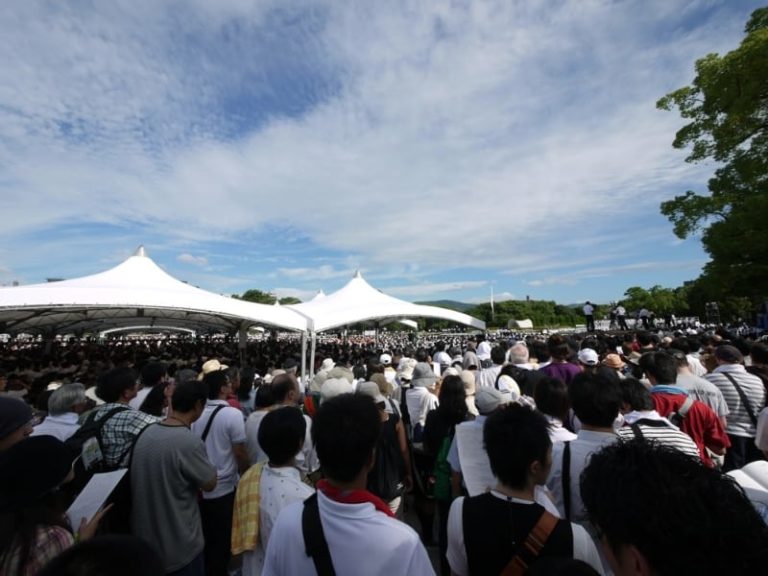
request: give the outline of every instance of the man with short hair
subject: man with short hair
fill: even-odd
[[[226,576],[230,557],[230,545],[233,507],[236,487],[240,477],[238,473],[246,471],[250,464],[245,445],[246,439],[243,412],[228,405],[227,398],[231,392],[229,380],[225,370],[209,371],[202,380],[208,387],[208,400],[201,417],[192,424],[192,432],[203,440],[209,460],[217,469],[217,486],[211,491],[203,494],[200,506],[203,530],[205,538],[205,562],[207,576]]]
[[[703,466],[673,448],[641,441],[613,444],[595,454],[581,477],[581,492],[589,517],[602,535],[602,549],[615,575],[650,575],[709,574],[748,575],[765,573],[768,562],[768,528],[747,498],[731,479],[717,471]]]
[[[32,432],[31,436],[46,435],[54,436],[63,442],[73,435],[80,427],[78,419],[87,407],[87,399],[84,385],[80,383],[63,384],[52,393],[48,400],[48,415],[43,422],[37,425]]]
[[[483,433],[483,442],[497,483],[490,491],[469,498],[459,497],[452,503],[448,521],[448,547],[447,556],[453,575],[462,576],[473,574],[501,574],[515,557],[526,565],[534,565],[537,558],[553,557],[574,558],[585,561],[598,571],[602,573],[601,563],[593,542],[584,528],[553,516],[536,502],[535,490],[546,481],[552,461],[552,448],[546,419],[540,414],[520,405],[513,404],[491,414],[485,422]],[[549,526],[549,533],[543,537],[534,536],[536,527]],[[533,556],[529,555],[528,543],[535,541],[540,550]]]
[[[688,402],[689,395],[686,390],[675,385],[678,364],[676,359],[667,352],[647,352],[640,357],[639,364],[652,387],[650,391],[656,411],[663,416],[676,415],[681,418],[680,429],[691,437],[698,448],[702,463],[713,468],[714,463],[708,451],[721,456],[731,444],[719,417],[710,407],[699,401]]]
[[[553,465],[546,485],[553,495],[555,503],[562,517],[578,523],[587,523],[587,516],[580,495],[578,481],[580,475],[593,453],[619,440],[613,427],[621,406],[621,393],[618,381],[599,373],[584,372],[575,376],[568,388],[568,395],[572,409],[582,424],[576,439],[569,442],[557,442],[553,448]]]
[[[717,414],[724,428],[727,424],[727,417],[729,413],[729,408],[720,389],[711,382],[697,375],[691,371],[688,355],[684,351],[673,348],[667,350],[677,361],[677,374],[675,385],[688,391],[690,395],[708,406]]]
[[[762,381],[758,376],[748,373],[745,368],[743,354],[732,345],[719,345],[714,352],[718,367],[705,377],[720,389],[730,410],[727,421],[726,431],[731,443],[731,449],[725,454],[724,471],[740,468],[751,462],[762,458],[762,455],[755,445],[757,418],[759,413],[766,404],[766,391]]]
[[[202,524],[198,503],[198,491],[209,492],[215,488],[217,481],[217,470],[208,459],[203,442],[190,430],[190,426],[200,417],[206,405],[208,391],[205,383],[195,380],[183,383],[176,387],[172,397],[173,412],[165,420],[146,429],[136,442],[131,461],[130,472],[132,497],[131,520],[132,531],[147,541],[160,555],[167,573],[187,576],[202,576],[204,572],[203,550],[204,542]]]
[[[666,418],[662,417],[655,409],[651,395],[647,388],[639,381],[633,378],[620,380],[622,396],[622,410],[624,425],[616,431],[621,439],[628,440],[635,438],[661,443],[675,448],[700,462],[700,456],[697,446],[691,438]]]
[[[415,531],[407,525],[395,519],[385,503],[365,489],[368,473],[372,468],[381,425],[379,412],[372,398],[356,394],[343,394],[323,403],[317,412],[312,433],[325,478],[317,483],[318,493],[304,502],[291,504],[282,511],[271,533],[263,572],[264,576],[329,573],[332,569],[338,576],[368,576],[389,574],[432,575],[434,571],[426,551]]]
[[[589,332],[595,332],[594,313],[594,307],[590,301],[586,301],[585,305],[583,307],[583,313],[585,318],[586,330]]]
[[[506,350],[504,346],[499,343],[490,350],[490,356],[492,364],[490,367],[484,368],[480,371],[477,382],[478,387],[495,387],[496,381],[501,370],[505,362],[506,354]]]

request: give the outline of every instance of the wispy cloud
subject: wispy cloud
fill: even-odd
[[[203,256],[195,256],[191,254],[187,253],[182,253],[177,256],[177,261],[187,264],[192,264],[198,266],[208,266],[208,259]]]
[[[482,287],[487,285],[488,281],[458,281],[456,282],[434,283],[425,283],[412,285],[387,287],[384,291],[389,294],[395,296],[405,296],[418,297],[427,295],[457,292]]]

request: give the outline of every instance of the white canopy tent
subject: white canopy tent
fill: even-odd
[[[215,294],[189,285],[172,277],[161,269],[140,246],[135,254],[113,268],[97,274],[69,280],[14,287],[0,288],[0,333],[18,334],[23,333],[39,334],[51,338],[57,334],[100,332],[124,327],[169,325],[192,329],[208,328],[239,333],[242,349],[247,329],[252,326],[267,326],[303,332],[302,345],[306,348],[307,320],[291,309],[248,302]]]
[[[473,317],[453,310],[432,306],[414,304],[385,294],[368,284],[358,271],[346,285],[337,291],[301,304],[286,306],[302,314],[308,319],[311,336],[310,371],[314,372],[314,361],[317,333],[353,324],[369,321],[377,321],[380,325],[383,321],[404,320],[415,318],[431,318],[445,320],[472,327],[481,330],[485,330],[485,323]]]

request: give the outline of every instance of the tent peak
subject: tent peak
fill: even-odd
[[[148,257],[146,250],[144,246],[145,245],[140,245],[134,253],[133,256],[142,257]]]
[[[362,278],[362,275],[359,269],[357,269],[354,274],[353,278]]]

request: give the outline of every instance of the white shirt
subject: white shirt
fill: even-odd
[[[493,388],[495,385],[496,380],[502,368],[502,365],[494,365],[490,367],[481,369],[478,375],[476,375],[476,382],[477,386],[485,386]]]
[[[55,437],[61,441],[65,441],[73,435],[80,427],[78,423],[79,415],[73,412],[68,412],[58,415],[48,415],[43,422],[34,427],[31,436],[38,436],[47,435]]]
[[[323,528],[336,576],[435,575],[434,569],[417,533],[408,525],[376,510],[371,503],[353,504],[342,504],[331,500],[319,491],[318,504]],[[303,503],[295,503],[284,508],[272,530],[266,553],[266,560],[262,574],[266,576],[316,575],[313,559],[306,555],[302,527]]]
[[[577,435],[564,427],[561,420],[552,416],[544,414],[545,417],[549,423],[548,432],[552,443],[570,441],[576,439]]]
[[[234,491],[239,480],[238,466],[233,451],[233,444],[244,444],[246,440],[243,416],[241,411],[230,406],[226,400],[208,400],[202,415],[191,427],[193,433],[202,438],[203,433],[214,410],[221,405],[225,407],[216,414],[205,442],[207,457],[217,470],[217,484],[214,490],[210,492],[203,492],[203,499],[214,499],[228,494]]]
[[[463,505],[464,497],[458,497],[451,505],[448,521],[448,544],[446,556],[452,572],[459,576],[468,576],[469,572],[463,529]],[[573,539],[573,557],[589,564],[600,574],[604,573],[599,555],[592,539],[584,528],[576,524],[571,523]],[[534,505],[532,501],[515,498],[511,498],[512,502],[521,504]],[[491,494],[500,499],[507,500],[507,497],[492,490]]]
[[[247,448],[251,464],[267,460],[268,458],[261,448],[258,442],[258,432],[262,420],[269,410],[261,410],[253,413],[249,416],[245,424]],[[311,433],[312,419],[306,415],[303,415],[306,424],[305,437],[304,443],[302,449],[295,457],[295,467],[305,475],[312,473],[319,468],[318,458],[314,449],[311,437]],[[277,406],[272,409],[277,409],[283,406]]]
[[[260,409],[250,414],[245,422],[246,436],[246,445],[251,465],[268,460],[266,453],[262,450],[258,440],[258,432],[261,421],[270,410]]]
[[[570,507],[571,511],[570,520],[574,522],[581,523],[587,520],[586,511],[581,496],[579,485],[579,479],[592,454],[600,449],[617,441],[619,437],[614,433],[599,432],[581,429],[578,433],[576,439],[570,442],[571,459],[570,464]],[[562,473],[562,463],[563,451],[565,443],[559,442],[553,446],[553,465],[547,482],[547,486],[552,494],[562,518],[566,518],[563,494]]]
[[[129,406],[137,410],[138,410],[152,389],[152,387],[144,387],[138,391],[136,397],[135,397],[129,401]]]
[[[477,347],[476,356],[481,360],[485,360],[490,359],[491,351],[491,345],[487,340],[483,340]]]
[[[413,427],[417,424],[425,425],[426,419],[428,412],[434,409],[439,405],[439,401],[436,395],[432,393],[425,387],[413,387],[407,391],[405,395],[407,408]]]
[[[254,550],[245,552],[243,556],[243,576],[258,576],[262,572],[265,554],[273,528],[282,509],[295,502],[301,502],[314,493],[313,489],[301,481],[300,473],[296,468],[290,467],[273,468],[266,464],[261,473],[259,492],[259,543]]]
[[[593,315],[594,309],[592,305],[588,304],[587,304],[583,306],[583,312],[585,316],[588,316]]]

